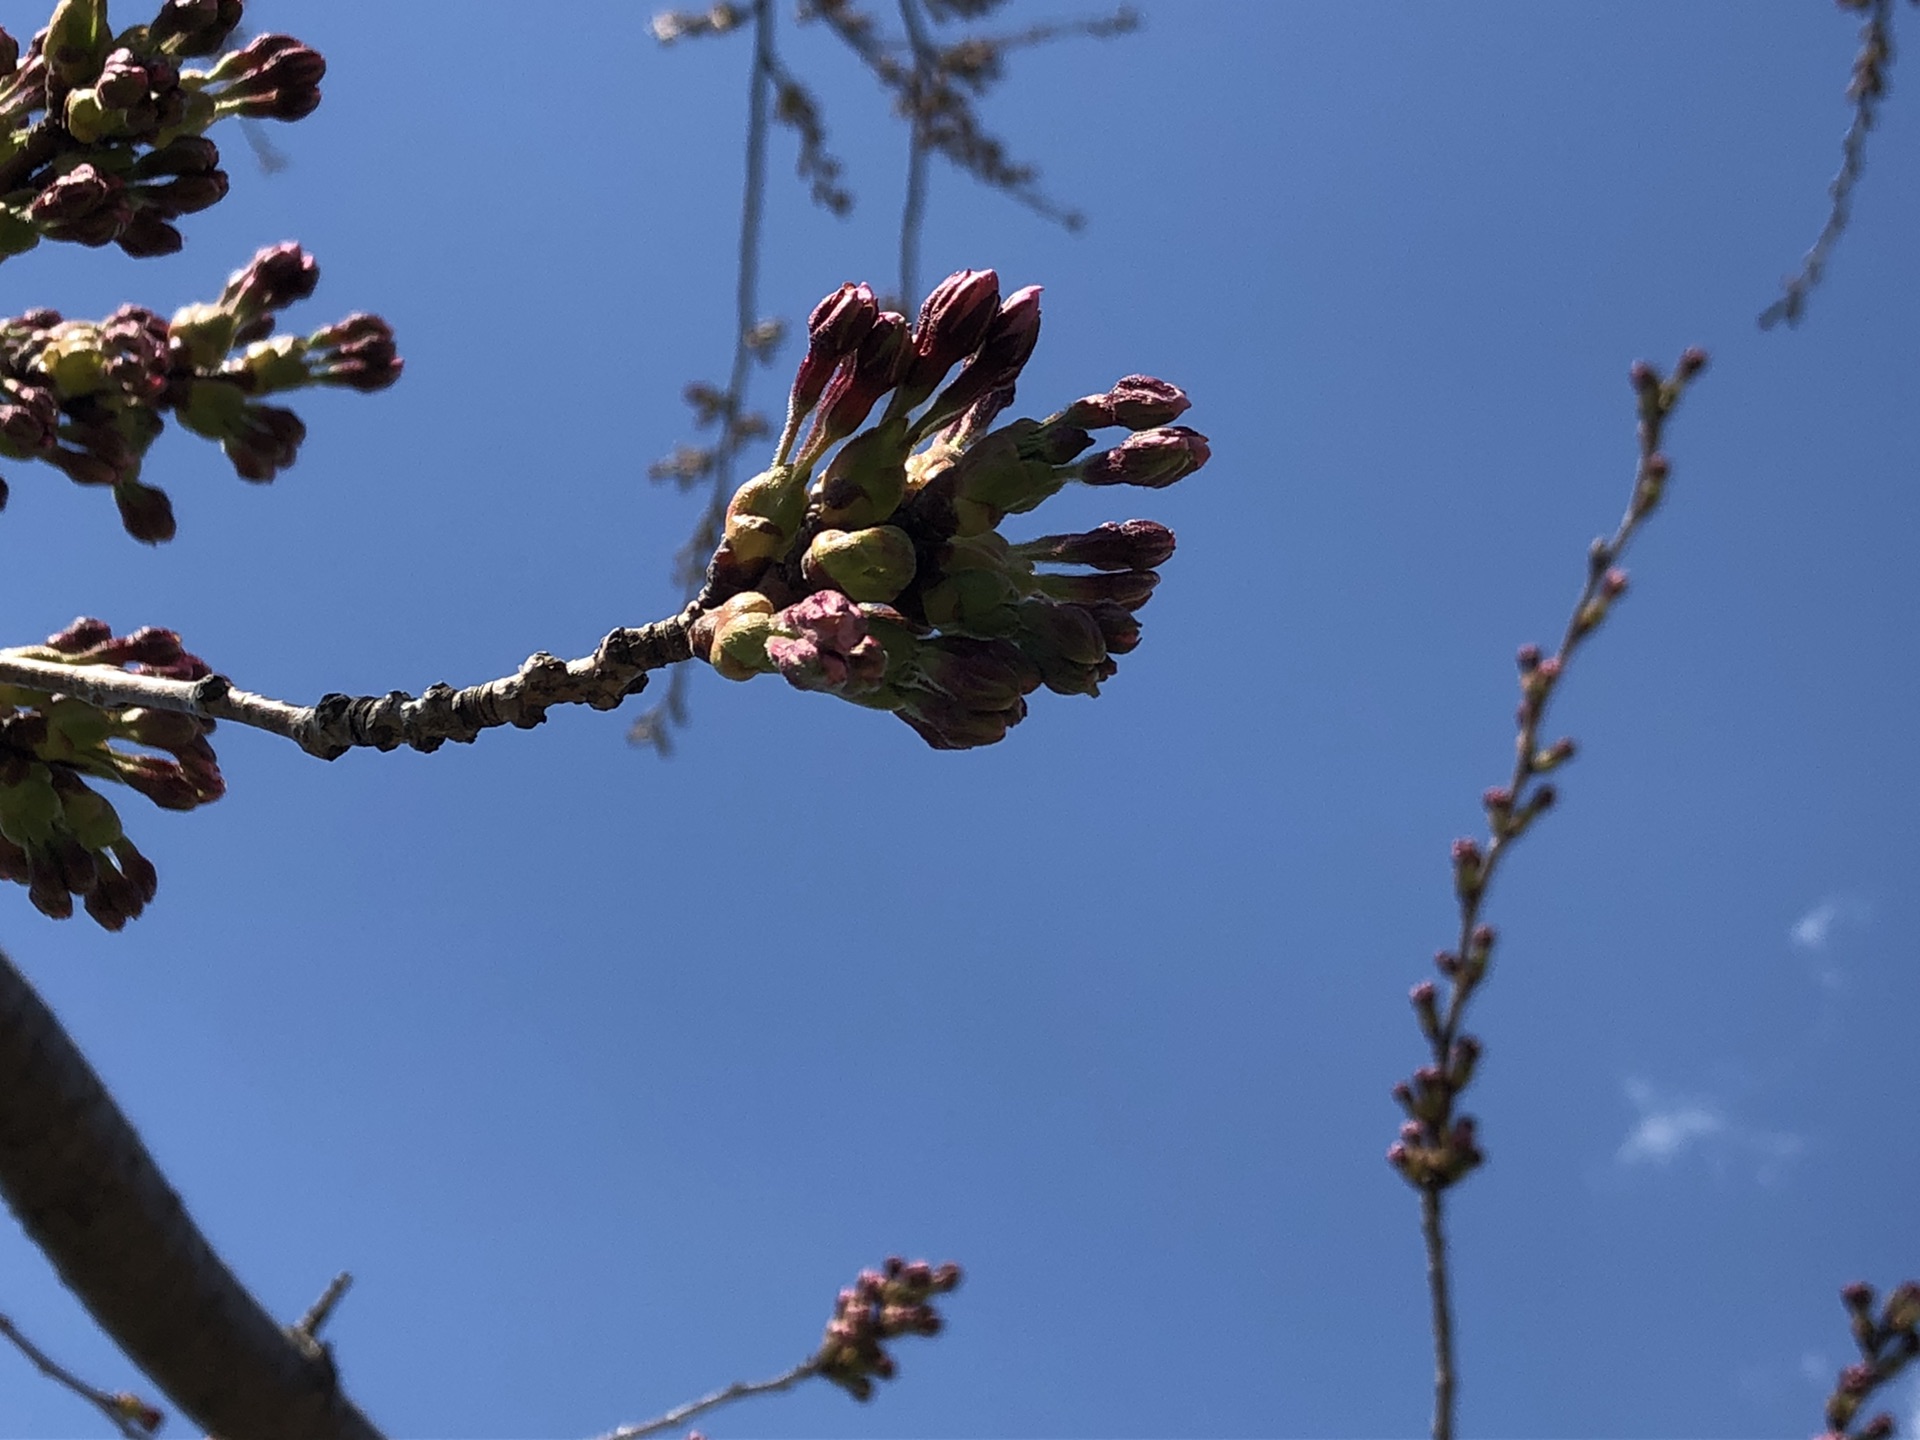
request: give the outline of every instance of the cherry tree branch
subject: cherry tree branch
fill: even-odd
[[[0,955],[0,1192],[26,1232],[103,1329],[196,1426],[233,1440],[380,1440],[380,1432],[341,1390],[329,1350],[296,1328],[282,1328],[237,1279],[208,1242],[91,1066],[22,974]]]
[[[636,1440],[670,1430],[703,1413],[741,1399],[789,1390],[820,1373],[820,1357],[813,1356],[776,1377],[758,1382],[737,1382],[699,1399],[682,1405],[652,1420],[618,1428],[601,1436],[598,1440]]]
[[[110,1393],[90,1384],[54,1360],[23,1334],[8,1316],[0,1315],[0,1336],[5,1336],[42,1374],[94,1405],[125,1440],[141,1440],[158,1429],[163,1419],[159,1412],[129,1393]]]
[[[541,723],[552,706],[577,703],[608,711],[645,687],[650,672],[691,658],[689,629],[694,613],[690,610],[665,621],[611,631],[591,655],[567,662],[541,651],[528,658],[515,673],[459,690],[437,683],[417,697],[396,691],[380,696],[327,695],[307,707],[242,690],[219,674],[192,681],[129,673],[111,666],[67,664],[0,652],[0,684],[71,696],[104,709],[141,707],[236,723],[288,738],[310,754],[330,760],[357,746],[389,751],[404,744],[428,753],[449,740],[469,744],[484,730],[505,725],[528,729]]]

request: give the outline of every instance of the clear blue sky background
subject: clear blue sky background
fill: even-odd
[[[623,744],[624,718],[578,712],[433,755],[356,753],[328,766],[263,735],[222,731],[230,797],[187,817],[124,807],[163,875],[159,903],[122,936],[40,920],[15,888],[0,895],[4,940],[114,1086],[202,1223],[265,1302],[291,1319],[341,1267],[359,1280],[331,1329],[348,1386],[396,1436],[585,1436],[806,1355],[842,1282],[892,1250],[966,1264],[946,1337],[901,1344],[902,1378],[864,1409],[824,1385],[713,1416],[711,1435],[1406,1435],[1425,1427],[1430,1370],[1414,1198],[1381,1159],[1399,1121],[1387,1091],[1421,1053],[1404,994],[1451,932],[1446,848],[1508,765],[1514,645],[1558,634],[1589,538],[1617,518],[1634,461],[1628,362],[1704,343],[1716,359],[1672,431],[1676,485],[1633,561],[1633,592],[1575,672],[1558,717],[1584,752],[1492,899],[1504,949],[1475,1021],[1488,1050],[1476,1097],[1491,1161],[1456,1203],[1464,1429],[1489,1436],[1804,1436],[1848,1347],[1837,1286],[1916,1273],[1914,1086],[1920,767],[1914,744],[1920,349],[1920,75],[1899,71],[1853,227],[1802,329],[1762,335],[1753,322],[1818,226],[1838,151],[1854,25],[1825,3],[1325,6],[1150,0],[1144,35],[1020,56],[988,115],[1092,223],[1075,238],[938,169],[924,270],[982,264],[1046,287],[1046,333],[1020,393],[1035,414],[1142,369],[1184,384],[1215,460],[1177,490],[1071,496],[1050,517],[1165,519],[1181,537],[1138,650],[1098,702],[1047,696],[1003,747],[936,755],[894,721],[784,687],[696,678],[692,724],[670,762]],[[18,465],[0,536],[7,641],[32,641],[79,613],[172,626],[240,684],[291,698],[483,679],[674,608],[667,571],[693,503],[645,481],[646,464],[692,433],[678,391],[727,362],[746,41],[654,48],[643,3],[257,3],[255,23],[309,38],[331,61],[322,110],[276,136],[294,165],[267,178],[229,136],[235,193],[166,261],[44,251],[5,266],[5,311],[207,297],[258,245],[298,236],[324,266],[312,322],[369,307],[395,322],[409,370],[390,394],[312,398],[303,459],[271,489],[243,486],[204,444],[170,435],[151,464],[175,498],[181,538],[151,551],[121,536],[103,497]],[[861,206],[843,223],[809,208],[777,136],[764,308],[792,319],[846,277],[891,281],[904,142],[867,79],[816,30],[784,25],[790,60],[819,90]],[[103,1385],[135,1380],[12,1227],[0,1238],[6,1312]],[[5,1435],[100,1435],[85,1408],[0,1354]],[[29,33],[43,8],[10,3],[0,21]]]

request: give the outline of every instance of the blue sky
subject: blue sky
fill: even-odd
[[[0,894],[0,935],[110,1081],[207,1230],[266,1303],[292,1319],[342,1267],[359,1280],[331,1327],[348,1386],[394,1435],[585,1436],[802,1358],[851,1275],[893,1250],[968,1266],[939,1341],[901,1343],[902,1378],[864,1408],[822,1385],[713,1416],[710,1435],[1401,1435],[1424,1429],[1430,1369],[1414,1198],[1381,1159],[1399,1121],[1387,1091],[1420,1057],[1404,994],[1451,932],[1446,848],[1509,763],[1513,647],[1559,633],[1588,540],[1618,517],[1634,463],[1628,362],[1706,344],[1715,360],[1672,429],[1673,490],[1632,558],[1633,590],[1574,671],[1556,716],[1583,751],[1490,902],[1504,945],[1473,1025],[1487,1046],[1474,1097],[1491,1163],[1456,1195],[1464,1430],[1492,1436],[1808,1435],[1848,1345],[1838,1285],[1913,1276],[1920,756],[1912,742],[1920,354],[1920,84],[1899,69],[1852,228],[1799,331],[1753,325],[1818,226],[1843,127],[1853,24],[1824,4],[1197,6],[1150,1],[1143,35],[1022,55],[987,113],[1091,224],[1076,237],[937,169],[922,269],[984,265],[1046,289],[1046,331],[1020,392],[1037,414],[1142,369],[1185,386],[1214,461],[1174,490],[1066,496],[1047,521],[1155,516],[1181,536],[1136,651],[1098,701],[1047,696],[1003,746],[939,755],[893,721],[765,680],[738,687],[702,673],[673,759],[625,746],[623,717],[579,713],[447,751],[314,761],[269,736],[221,731],[229,797],[185,817],[123,807],[163,879],[157,904],[121,936],[40,920],[17,889]],[[293,699],[482,679],[673,609],[668,565],[693,509],[644,470],[690,431],[679,388],[727,364],[745,41],[653,48],[644,5],[259,1],[249,13],[328,55],[327,103],[276,138],[294,164],[268,178],[228,139],[235,193],[166,261],[45,250],[7,264],[5,312],[202,299],[260,245],[297,236],[321,259],[314,323],[365,307],[393,320],[409,369],[393,392],[313,398],[302,460],[270,488],[244,486],[191,437],[168,436],[148,468],[173,494],[180,538],[153,551],[125,539],[101,497],[17,465],[0,537],[9,642],[33,641],[78,614],[171,626],[240,685]],[[845,222],[809,209],[777,136],[764,306],[793,320],[845,278],[891,279],[903,140],[857,68],[789,22],[789,59],[814,82],[861,204]],[[111,1389],[134,1379],[11,1228],[0,1305],[52,1351]],[[2,1355],[6,1435],[99,1435],[88,1411]]]

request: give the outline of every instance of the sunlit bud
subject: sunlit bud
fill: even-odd
[[[246,266],[232,274],[222,292],[219,305],[242,322],[258,314],[280,310],[311,296],[319,280],[317,261],[296,242],[286,242],[261,249]]]
[[[1890,1440],[1897,1432],[1897,1426],[1893,1416],[1887,1412],[1881,1412],[1870,1418],[1858,1431],[1859,1440]]]
[[[1646,360],[1636,360],[1630,367],[1629,378],[1634,390],[1643,396],[1657,392],[1661,384],[1661,377],[1658,371]]]
[[[57,399],[47,387],[0,376],[0,450],[19,458],[28,458],[55,445],[61,417]]]
[[[1476,1037],[1469,1035],[1461,1035],[1454,1041],[1449,1055],[1448,1068],[1449,1082],[1456,1091],[1465,1089],[1473,1076],[1482,1052],[1482,1045]]]
[[[978,349],[1000,310],[998,275],[992,270],[960,270],[936,286],[923,303],[913,333],[912,352],[901,373],[894,411],[900,413],[925,399],[937,387],[950,369]]]
[[[1627,573],[1622,569],[1610,567],[1602,578],[1601,593],[1609,600],[1617,598],[1626,591],[1628,583]]]
[[[97,76],[111,42],[111,29],[108,22],[106,0],[59,0],[49,21],[43,38],[43,51],[52,74],[63,88],[87,85]]]
[[[785,550],[804,516],[806,503],[805,480],[792,466],[774,466],[743,483],[731,498],[725,517],[723,544],[736,562],[763,566]]]
[[[856,351],[880,313],[870,286],[848,282],[817,305],[808,320],[808,350],[797,369],[791,398],[792,414],[797,418],[809,412],[820,398],[836,366],[846,356]]]
[[[1128,484],[1158,489],[1170,485],[1204,465],[1211,454],[1205,437],[1183,425],[1137,431],[1121,444],[1079,463],[1076,473],[1079,479],[1093,485]]]
[[[1698,347],[1690,347],[1681,353],[1675,372],[1676,379],[1683,382],[1691,380],[1704,370],[1709,362],[1708,352]]]
[[[1150,598],[1161,577],[1154,570],[1129,570],[1079,575],[1042,574],[1037,579],[1041,592],[1054,598],[1085,604],[1111,602],[1131,611],[1142,607]]]
[[[391,327],[381,317],[364,313],[350,316],[307,337],[314,377],[322,383],[344,386],[367,394],[392,385],[400,376],[404,362],[398,357]]]
[[[226,83],[219,96],[220,110],[253,118],[295,120],[311,112],[321,100],[318,85],[326,70],[324,57],[290,36],[269,33],[258,37],[241,49],[223,56],[210,72],[211,81]]]
[[[1105,394],[1085,397],[1067,408],[1057,418],[1067,424],[1088,429],[1122,426],[1134,432],[1169,425],[1190,407],[1190,401],[1180,388],[1157,378],[1141,375],[1130,375],[1121,379]]]
[[[133,538],[149,544],[158,544],[174,538],[176,527],[169,497],[163,490],[134,481],[123,481],[115,486],[114,496],[124,529]]]
[[[803,560],[803,576],[814,585],[830,584],[855,601],[882,602],[893,600],[914,578],[916,562],[913,541],[904,531],[888,524],[852,531],[824,529],[811,542]]]
[[[84,161],[42,188],[27,207],[27,220],[49,238],[72,241],[91,246],[108,244],[132,217],[121,180]]]
[[[223,47],[229,34],[239,23],[243,14],[243,0],[166,0],[148,27],[149,40],[173,56],[189,58],[215,54]]]
[[[958,417],[964,417],[962,431],[972,432],[984,429],[996,412],[1012,402],[1015,383],[1037,344],[1041,319],[1039,286],[1027,286],[1002,299],[978,347],[958,376],[940,393],[916,426],[916,433],[924,435]]]
[[[1523,676],[1531,674],[1541,663],[1542,653],[1538,645],[1529,643],[1521,646],[1516,655],[1516,663]]]
[[[744,680],[760,673],[769,673],[775,668],[765,649],[772,632],[773,605],[766,597],[756,592],[746,592],[732,597],[708,617],[702,616],[702,625],[711,622],[705,653],[713,668],[726,679]],[[697,631],[694,643],[701,644]]]
[[[836,454],[819,481],[820,518],[825,524],[842,529],[859,529],[882,524],[894,515],[906,491],[907,481],[905,466],[909,445],[904,424],[896,420],[884,422],[854,437]]]
[[[1106,571],[1152,570],[1170,558],[1175,548],[1175,536],[1167,527],[1151,520],[1136,519],[1123,522],[1106,522],[1090,532],[1043,536],[1014,546],[1014,553],[1029,560],[1082,565]]]
[[[1549,746],[1536,751],[1531,762],[1531,768],[1536,773],[1545,773],[1557,768],[1575,756],[1577,746],[1570,737],[1563,737]]]
[[[777,613],[765,650],[783,676],[798,689],[844,692],[869,689],[884,680],[886,657],[880,642],[868,633],[865,618],[850,599],[836,591],[821,591]]]
[[[804,460],[818,457],[830,445],[858,430],[879,398],[893,388],[903,368],[912,355],[911,336],[906,319],[895,312],[881,312],[853,355],[843,359],[829,380],[821,398],[818,416],[801,453]]]

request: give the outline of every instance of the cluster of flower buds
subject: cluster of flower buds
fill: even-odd
[[[1841,1298],[1849,1314],[1850,1328],[1862,1360],[1843,1369],[1826,1403],[1825,1419],[1829,1429],[1819,1440],[1889,1440],[1897,1431],[1891,1414],[1877,1413],[1855,1430],[1849,1429],[1866,1400],[1920,1356],[1920,1282],[1908,1281],[1897,1286],[1887,1296],[1879,1314],[1875,1314],[1876,1291],[1861,1281],[1842,1287]]]
[[[1094,695],[1141,638],[1136,613],[1150,598],[1175,537],[1156,521],[1135,520],[1015,543],[999,533],[1006,516],[1032,511],[1071,482],[1162,488],[1197,470],[1210,457],[1206,437],[1174,422],[1189,404],[1173,384],[1136,374],[1041,421],[1024,418],[995,426],[1039,337],[1039,287],[1002,296],[995,272],[967,270],[949,277],[926,299],[915,322],[879,308],[870,287],[848,283],[815,307],[773,464],[734,493],[701,597],[693,648],[730,679],[778,672],[794,684],[896,714],[936,748],[962,749],[996,742],[1027,713],[1026,696],[1043,685],[1057,693]],[[1120,443],[1087,456],[1094,429],[1131,431]]]
[[[881,1271],[863,1270],[852,1287],[842,1290],[814,1361],[815,1371],[863,1402],[872,1396],[875,1379],[889,1379],[896,1373],[896,1364],[885,1348],[886,1341],[905,1335],[938,1335],[944,1322],[932,1303],[934,1297],[954,1291],[961,1279],[960,1266],[949,1262],[937,1266],[890,1256]]]
[[[291,242],[265,249],[231,278],[217,302],[186,306],[169,321],[141,307],[125,306],[102,321],[67,320],[52,310],[35,310],[0,322],[0,456],[50,463],[77,483],[111,488],[127,533],[155,544],[176,533],[171,504],[165,492],[140,482],[143,458],[171,414],[190,431],[218,441],[237,474],[250,481],[266,481],[294,461],[306,427],[294,411],[263,401],[268,396],[319,384],[372,392],[395,382],[402,368],[388,324],[376,316],[359,314],[306,335],[273,336],[278,311],[313,293],[319,270],[311,256]],[[0,508],[7,502],[7,485],[0,479]]]
[[[229,115],[294,121],[318,105],[325,62],[317,52],[286,35],[267,34],[201,68],[182,63],[218,54],[243,16],[243,0],[165,0],[152,22],[114,32],[108,21],[106,0],[60,0],[47,28],[34,36],[23,57],[17,41],[0,30],[0,257],[22,253],[45,239],[97,246],[114,243],[136,257],[174,253],[184,241],[173,221],[219,202],[229,186],[215,146],[203,132]]]
[[[125,834],[114,806],[87,781],[122,783],[164,809],[187,810],[220,798],[226,788],[208,737],[214,722],[175,712],[138,708],[102,709],[70,695],[0,685],[0,878],[26,885],[34,907],[52,918],[70,918],[77,897],[95,922],[118,931],[153,899],[157,881],[154,867]],[[117,637],[102,620],[82,618],[38,646],[0,651],[0,655],[80,667],[104,666],[172,679],[195,680],[212,673],[204,661],[184,650],[176,633],[150,627]]]
[[[1422,981],[1412,988],[1409,998],[1421,1030],[1436,1058],[1393,1087],[1393,1096],[1407,1117],[1387,1155],[1389,1163],[1417,1188],[1445,1189],[1483,1163],[1473,1117],[1456,1113],[1456,1102],[1471,1082],[1483,1048],[1475,1036],[1457,1031],[1458,1018],[1466,998],[1486,975],[1496,937],[1491,926],[1479,925],[1474,928],[1464,955],[1444,950],[1435,957],[1436,968],[1451,987],[1445,1002],[1433,981]],[[1456,843],[1456,876],[1465,867],[1459,851],[1473,842]]]

